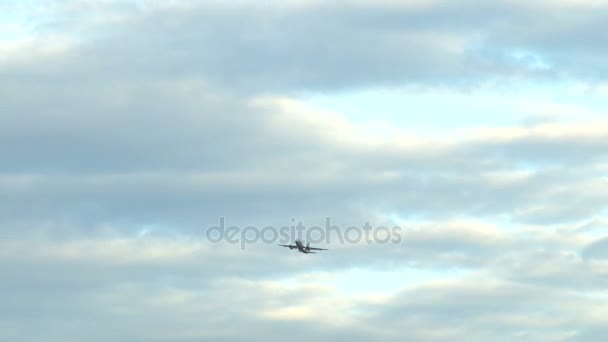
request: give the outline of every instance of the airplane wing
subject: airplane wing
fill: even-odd
[[[294,249],[292,248],[297,248],[297,246],[293,245],[287,245],[279,244],[279,246],[281,246],[290,248]]]
[[[309,249],[312,250],[327,250],[329,249],[317,248],[310,247]]]

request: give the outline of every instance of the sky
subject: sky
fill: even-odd
[[[603,341],[608,333],[608,193],[608,2],[587,0],[494,1],[382,0],[294,1],[7,0],[0,5],[0,341],[141,341],[164,342],[280,340],[303,341]],[[293,227],[302,223],[306,239],[327,250],[309,256],[276,245],[294,242]],[[238,232],[228,237],[229,226]]]

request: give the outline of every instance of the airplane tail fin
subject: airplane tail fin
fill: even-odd
[[[310,243],[311,242],[307,242],[306,248],[309,249],[310,249],[309,245]]]

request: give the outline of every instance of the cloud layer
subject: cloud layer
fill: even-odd
[[[20,341],[76,339],[84,341],[240,341],[263,337],[267,340],[314,340],[513,341],[600,341],[606,335],[606,240],[608,121],[602,108],[607,91],[603,27],[608,23],[605,2],[564,1],[503,1],[482,5],[469,1],[346,1],[238,2],[154,1],[132,2],[55,1],[0,4],[0,34],[0,236],[0,269],[5,280],[0,284],[0,339]],[[406,119],[375,126],[376,112],[354,120],[350,113],[326,109],[308,100],[318,95],[337,97],[363,90],[380,93],[386,88],[410,94],[457,94],[472,103],[488,101],[487,93],[519,103],[507,115],[525,119],[511,125],[496,124],[490,111],[478,124],[425,134]],[[362,224],[401,226],[399,244],[331,244],[327,253],[310,257],[261,242],[241,250],[237,244],[208,242],[204,234],[221,217],[238,226],[323,225],[327,216],[340,228]],[[520,94],[540,88],[551,94],[535,102]],[[465,108],[445,105],[456,122]],[[395,112],[416,113],[422,109],[405,103]]]

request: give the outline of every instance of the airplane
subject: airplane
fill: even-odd
[[[279,244],[279,246],[287,247],[291,249],[297,248],[299,252],[306,254],[316,254],[316,252],[312,252],[311,250],[327,250],[329,249],[315,248],[309,246],[310,243],[307,243],[305,247],[303,243],[301,240],[296,240],[294,245],[285,245]]]

